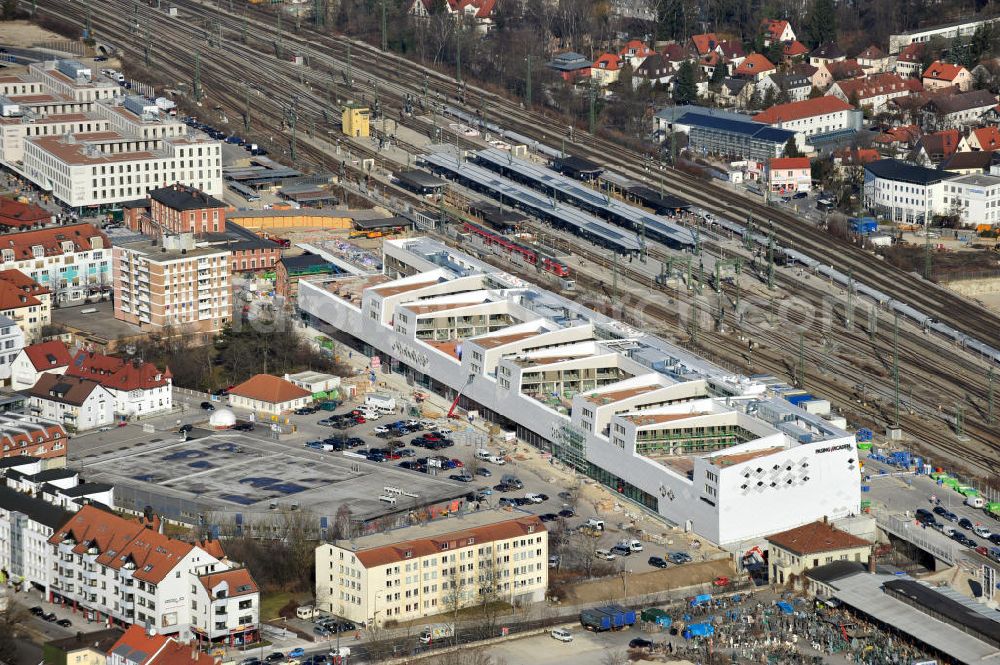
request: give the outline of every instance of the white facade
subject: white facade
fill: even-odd
[[[943,214],[958,213],[960,223],[964,226],[976,226],[984,223],[993,226],[1000,224],[1000,176],[992,175],[973,174],[959,176],[944,182],[940,207]]]
[[[940,180],[936,179],[923,182],[917,182],[890,177],[877,176],[870,170],[866,168],[863,187],[864,203],[866,209],[882,216],[888,221],[899,223],[928,223],[934,215],[940,213],[944,197],[944,181],[948,176],[943,174]]]
[[[713,542],[728,543],[758,537],[827,516],[838,517],[858,511],[860,492],[854,436],[792,406],[766,421],[756,417],[754,431],[740,427],[722,444],[691,450],[684,458],[694,473],[679,469],[672,455],[649,454],[633,429],[612,433],[610,412],[598,423],[590,399],[608,400],[622,416],[664,410],[680,423],[698,418],[701,413],[685,411],[693,393],[700,406],[735,427],[752,403],[759,412],[778,412],[764,386],[733,375],[659,339],[630,328],[523,282],[432,241],[420,239],[383,243],[388,273],[413,275],[385,285],[358,284],[360,300],[343,300],[321,284],[300,283],[299,306],[319,323],[346,333],[407,366],[415,381],[431,379],[463,394],[483,414],[493,413],[531,444],[550,450],[580,470],[672,522],[687,526]],[[816,473],[791,472],[793,482],[759,489],[741,488],[745,464],[717,468],[712,456],[753,454],[755,466],[810,465]],[[427,260],[437,252],[449,253],[453,266],[464,265],[467,275],[462,277]],[[702,379],[678,382],[653,367],[671,367]],[[634,347],[629,357],[617,352],[614,339],[627,339]],[[742,395],[736,406],[724,406],[726,396]],[[799,445],[801,432],[810,432],[811,445]],[[712,483],[718,496],[706,497],[705,485]],[[522,298],[518,289],[528,289],[532,298]]]
[[[197,576],[210,565],[220,572],[231,567],[203,549],[173,540],[153,529],[86,505],[51,537],[57,543],[50,546],[53,575],[50,587],[52,600],[74,603],[89,612],[91,618],[98,620],[112,619],[129,624],[148,624],[160,634],[175,635],[182,641],[195,638],[195,629],[205,630],[195,622],[203,616],[191,607],[197,596]],[[238,614],[228,614],[224,619],[229,629],[237,626]],[[112,551],[107,550],[113,533],[115,537]]]
[[[0,382],[8,383],[12,375],[12,367],[15,359],[25,345],[25,339],[23,331],[13,320],[5,316],[0,316]]]
[[[791,130],[808,137],[853,129],[861,129],[861,112],[853,109],[841,110],[785,120],[781,119],[770,122],[765,118],[755,117],[757,121],[766,122],[774,127]]]
[[[230,644],[237,643],[234,639],[248,630],[256,631],[259,624],[259,614],[260,596],[258,588],[246,569],[228,569],[220,564],[208,564],[190,572],[190,581],[193,592],[191,619],[201,639],[216,641],[223,640]]]
[[[23,350],[17,354],[11,365],[11,387],[15,390],[22,390],[30,388],[35,385],[39,377],[43,373],[63,374],[66,370],[66,366],[59,366],[48,369],[38,370],[28,355]]]
[[[946,40],[952,40],[958,37],[971,37],[975,32],[977,28],[1000,21],[1000,18],[986,18],[988,19],[966,21],[938,26],[919,29],[889,36],[889,54],[896,54],[911,43],[926,43],[936,36]]]
[[[0,487],[0,567],[10,575],[11,581],[18,583],[23,582],[44,593],[48,588],[52,578],[51,549],[48,539],[63,520],[63,511],[39,498],[35,498],[6,487]]]
[[[114,396],[105,388],[95,382],[88,382],[93,384],[93,389],[79,404],[56,396],[32,395],[29,400],[29,408],[31,413],[63,424],[79,432],[91,430],[114,423]]]
[[[193,186],[215,196],[222,196],[221,143],[191,129],[150,102],[140,115],[123,106],[123,88],[105,77],[86,76],[74,81],[58,70],[56,61],[31,65],[30,76],[13,80],[5,86],[16,91],[33,89],[19,107],[18,116],[0,118],[0,160],[21,173],[71,207],[100,206],[143,197],[149,190],[178,182]]]

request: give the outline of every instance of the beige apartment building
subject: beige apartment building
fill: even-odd
[[[548,541],[545,526],[536,516],[496,510],[485,510],[345,541],[321,544],[316,551],[316,608],[353,621],[379,625],[387,620],[407,621],[449,612],[487,600],[506,602],[537,602],[544,598],[548,582]],[[406,496],[393,488],[385,488],[385,500],[406,501]]]
[[[772,583],[783,584],[794,576],[800,576],[809,570],[838,561],[858,562],[866,565],[872,552],[872,543],[866,540],[836,528],[825,519],[771,535],[767,537],[769,554],[768,560],[771,566],[770,579]]]
[[[113,260],[115,303],[115,318],[138,325],[144,330],[161,330],[169,325],[184,332],[213,333],[222,329],[229,319],[231,312],[230,253],[227,248],[198,246],[191,234],[167,235],[160,240],[146,240],[115,246]]]

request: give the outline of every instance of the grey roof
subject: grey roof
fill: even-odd
[[[833,59],[846,57],[846,54],[836,43],[828,42],[816,48],[809,54],[810,58],[817,57],[815,58]]]
[[[26,456],[13,456],[4,458],[0,458],[0,470],[7,469],[18,466],[26,465],[40,461],[40,458],[24,455]]]
[[[106,492],[113,489],[113,485],[106,483],[88,483],[84,482],[70,488],[64,489],[59,489],[59,492],[69,498],[75,498],[92,494]]]
[[[725,78],[722,84],[729,90],[731,95],[738,95],[747,85],[751,85],[751,83],[748,79],[740,78]]]
[[[225,203],[197,189],[181,185],[152,190],[149,194],[151,198],[173,209],[180,210],[195,210],[205,208],[214,208],[225,207]]]
[[[433,188],[444,187],[446,183],[442,180],[433,176],[426,172],[414,169],[396,172],[395,177],[402,182],[418,187]]]
[[[977,108],[985,108],[995,106],[997,102],[996,98],[989,90],[976,90],[943,97],[935,98],[927,103],[925,107],[935,108],[945,113],[953,113],[965,111]]]
[[[413,223],[407,218],[399,216],[384,218],[364,219],[354,220],[355,227],[361,230],[376,229],[398,227],[409,227]]]
[[[795,88],[812,87],[811,79],[807,76],[802,74],[772,74],[768,77],[777,85],[780,90],[787,91]]]
[[[815,581],[828,584],[838,580],[860,572],[864,572],[867,569],[863,563],[843,560],[838,560],[827,564],[809,569],[805,573],[806,577]]]
[[[974,151],[956,152],[950,157],[941,163],[938,168],[942,170],[951,170],[978,169],[984,172],[988,170],[991,164],[995,154],[991,151],[981,151]]]
[[[963,603],[915,580],[898,579],[886,582],[883,586],[887,593],[924,609],[947,623],[960,627],[971,635],[995,646],[1000,646],[1000,625],[995,614],[989,618],[967,606]]]
[[[297,256],[283,257],[280,261],[289,272],[293,273],[299,270],[304,270],[318,266],[329,266],[332,272],[341,272],[333,263],[319,255],[305,253]]]
[[[89,647],[94,648],[101,653],[105,653],[124,635],[124,631],[118,628],[112,628],[86,633],[81,633],[61,639],[46,642],[45,646],[65,652],[74,651]]]
[[[592,66],[592,62],[580,53],[572,52],[566,52],[555,55],[551,61],[547,63],[547,66],[558,71],[574,71]]]
[[[681,117],[687,115],[701,115],[719,118],[725,118],[738,121],[745,121],[750,119],[749,115],[691,104],[687,105],[683,105],[666,107],[656,112],[655,116],[661,120],[665,120],[672,123],[677,121]]]
[[[913,580],[907,576],[860,573],[835,581],[832,585],[835,589],[834,598],[885,625],[891,626],[900,633],[908,635],[916,642],[925,644],[949,657],[957,663],[984,665],[992,662],[997,651],[995,647],[946,622],[933,617],[917,606],[888,593],[883,588],[884,584],[898,580]],[[928,590],[932,593],[940,593],[935,590]]]
[[[746,136],[783,145],[791,138],[795,136],[795,131],[776,128],[766,124],[744,119],[736,120],[719,117],[696,114],[687,114],[677,119],[675,123],[733,134]]]
[[[31,482],[42,483],[57,480],[72,478],[78,476],[78,471],[67,468],[52,469],[44,470],[36,474],[24,477]]]
[[[894,159],[885,159],[865,164],[865,170],[880,178],[922,185],[934,184],[953,177],[953,174],[934,169],[913,165]]]
[[[5,486],[0,486],[0,506],[7,510],[19,512],[28,516],[31,520],[49,527],[56,530],[70,518],[70,513],[39,498],[33,497]]]

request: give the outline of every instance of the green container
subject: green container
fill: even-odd
[[[961,487],[960,483],[956,478],[947,477],[942,479],[943,484],[951,488],[952,489],[957,491],[959,487]]]
[[[966,486],[962,486],[958,488],[957,487],[957,491],[964,496],[969,497],[975,497],[979,495],[978,490],[972,487]]]
[[[857,445],[857,449],[861,451],[867,451],[871,450],[872,446],[872,442],[858,442]]]

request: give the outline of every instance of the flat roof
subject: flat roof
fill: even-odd
[[[599,393],[585,395],[585,399],[590,402],[597,405],[605,405],[620,401],[644,394],[665,387],[658,384],[652,384],[643,386],[614,391]]]
[[[785,449],[781,447],[773,447],[769,448],[746,452],[723,455],[717,455],[708,458],[708,461],[716,466],[721,467],[731,466],[776,453]]]
[[[537,336],[542,333],[536,331],[525,331],[527,332],[514,333],[503,335],[494,335],[487,337],[472,338],[472,342],[484,349],[490,349],[531,338]]]
[[[358,219],[354,220],[354,225],[357,229],[361,230],[380,229],[385,228],[400,227],[409,228],[413,223],[407,218],[399,216],[393,216],[395,217],[368,219]]]
[[[144,254],[146,259],[152,261],[166,261],[211,255],[224,254],[228,256],[229,248],[225,246],[196,246],[186,249],[166,249],[161,241],[148,238],[136,241],[129,237],[130,242],[117,243],[113,242],[113,245]]]
[[[492,525],[520,518],[532,517],[533,513],[519,509],[507,510],[492,508],[465,513],[463,512],[440,519],[428,521],[417,525],[393,529],[370,535],[357,537],[349,541],[335,541],[336,546],[343,548],[361,550],[377,548],[411,540],[439,537],[447,534],[480,527]]]

